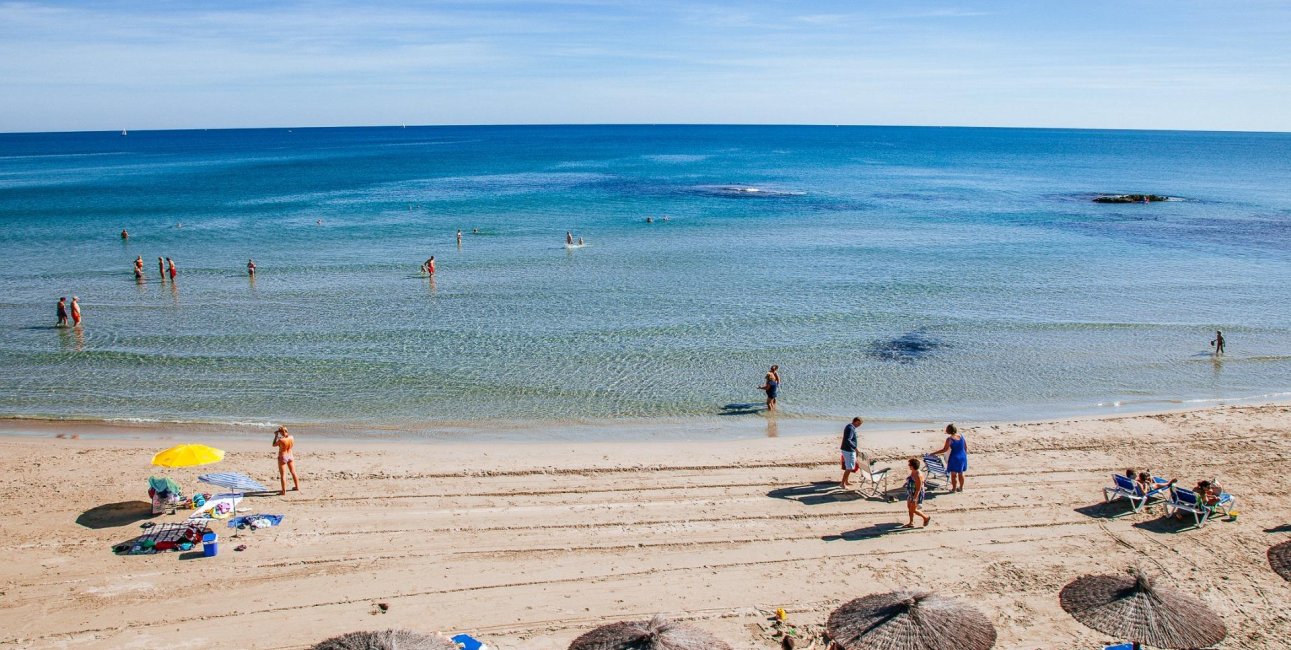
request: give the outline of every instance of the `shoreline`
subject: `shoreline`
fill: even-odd
[[[721,441],[820,435],[840,427],[847,417],[836,418],[787,414],[768,415],[764,410],[753,413],[684,417],[550,420],[524,420],[501,419],[458,421],[393,422],[341,422],[178,420],[153,419],[20,416],[0,417],[0,437],[60,437],[106,439],[153,439],[166,440],[203,435],[232,440],[257,439],[281,425],[312,438],[338,441],[461,444],[476,442],[605,442],[619,440],[646,442]],[[896,432],[940,426],[952,421],[963,426],[1021,425],[1062,420],[1077,421],[1167,414],[1233,406],[1273,406],[1291,404],[1291,392],[1275,391],[1252,397],[1201,399],[1168,399],[1105,403],[1082,409],[1056,408],[1046,416],[948,420],[885,418],[862,413],[867,431]]]
[[[0,521],[0,548],[10,560],[0,570],[0,648],[185,647],[303,648],[342,631],[392,628],[470,633],[500,650],[563,650],[573,638],[600,624],[666,613],[709,630],[739,650],[779,648],[760,628],[775,607],[785,607],[792,622],[812,631],[844,600],[903,587],[926,586],[974,604],[997,627],[999,648],[1097,647],[1113,640],[1080,625],[1062,610],[1056,596],[1064,584],[1085,573],[1116,573],[1141,562],[1179,590],[1198,597],[1224,618],[1230,633],[1219,648],[1280,649],[1291,628],[1281,604],[1291,599],[1291,585],[1271,570],[1263,552],[1290,534],[1291,478],[1281,468],[1291,453],[1291,403],[1215,407],[1142,415],[962,426],[971,448],[968,481],[963,494],[932,489],[924,508],[934,517],[929,528],[900,532],[905,506],[836,490],[838,432],[742,441],[540,441],[518,446],[476,441],[428,446],[395,441],[297,438],[302,492],[247,496],[249,509],[286,516],[281,526],[257,532],[220,530],[219,556],[189,559],[178,553],[116,557],[109,548],[140,533],[139,523],[177,521],[185,515],[147,515],[146,477],[164,472],[191,492],[204,468],[164,470],[148,466],[156,438],[51,438],[0,435],[0,487],[11,515]],[[1216,477],[1239,499],[1240,518],[1189,530],[1163,517],[1159,504],[1137,515],[1100,503],[1109,473],[1144,466],[1184,481]],[[941,446],[937,428],[890,431],[861,429],[861,448],[897,472],[889,487],[900,488],[902,459]],[[276,486],[273,450],[266,438],[217,442],[228,453],[213,471],[239,471]]]

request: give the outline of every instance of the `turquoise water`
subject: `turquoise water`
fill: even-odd
[[[1287,394],[1291,382],[1291,134],[839,127],[612,127],[606,126],[303,129],[0,135],[0,330],[0,417],[331,423],[430,431],[451,425],[718,417],[728,404],[759,401],[761,376],[772,362],[783,368],[783,418],[829,418],[859,413],[882,420],[999,419]],[[87,322],[79,332],[52,328],[56,298],[80,296]],[[1089,198],[1104,193],[1151,192],[1179,198],[1163,204],[1099,205]],[[162,255],[175,258],[181,274],[175,284],[159,282],[156,261]],[[1218,327],[1228,335],[1229,355],[1213,362],[1206,345]],[[135,255],[143,255],[148,280],[137,285],[130,270]],[[432,254],[439,268],[432,284],[416,270]],[[586,248],[566,250],[565,231],[586,238]],[[260,267],[254,283],[244,273],[248,257]]]

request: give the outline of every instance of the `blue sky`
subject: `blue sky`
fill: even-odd
[[[387,124],[610,123],[766,123],[963,125],[1291,131],[1291,3],[1285,0],[949,1],[686,2],[652,1],[462,2],[188,1],[0,2],[0,131],[13,131]]]

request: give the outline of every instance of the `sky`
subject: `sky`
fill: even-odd
[[[381,2],[200,0],[0,2],[0,132],[417,124],[672,123],[847,124],[1291,131],[1291,0],[1092,0],[717,2],[562,0],[551,1]]]

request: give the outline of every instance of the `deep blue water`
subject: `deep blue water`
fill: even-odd
[[[0,371],[0,416],[355,423],[420,431],[458,423],[708,417],[729,403],[756,402],[762,374],[771,362],[782,366],[784,418],[861,414],[877,419],[930,420],[1030,417],[1105,410],[1115,403],[1153,405],[1286,394],[1291,380],[1291,134],[852,127],[580,126],[349,128],[0,135]],[[87,320],[80,330],[53,329],[56,298],[79,295]],[[1096,193],[1151,192],[1180,199],[1155,204],[1103,205],[1089,201]],[[174,284],[158,281],[157,256],[174,257],[181,274]],[[1215,362],[1207,344],[1217,328],[1229,338],[1228,356]],[[439,269],[432,284],[417,269],[432,254]],[[565,231],[586,238],[586,248],[565,249]],[[136,284],[130,266],[141,254],[147,281]],[[245,276],[248,257],[259,266],[254,283]]]

